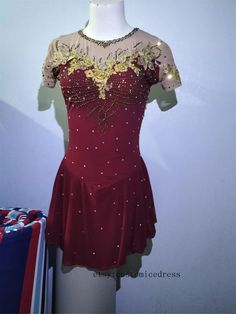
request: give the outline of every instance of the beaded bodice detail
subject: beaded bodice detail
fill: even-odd
[[[84,34],[82,29],[68,35],[63,35],[55,39],[50,43],[47,56],[42,66],[43,84],[49,87],[54,87],[57,80],[59,80],[67,107],[82,108],[87,111],[87,116],[94,114],[102,130],[109,123],[109,117],[117,113],[123,108],[128,106],[135,109],[139,106],[145,108],[150,88],[154,83],[161,83],[164,90],[171,90],[180,85],[181,81],[178,70],[175,64],[172,53],[169,46],[163,41],[157,37],[143,31],[138,28],[135,28],[125,36],[115,39],[106,41],[93,39]]]

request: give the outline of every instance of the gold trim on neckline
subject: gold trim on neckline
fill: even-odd
[[[122,41],[131,36],[137,31],[140,29],[137,27],[136,27],[131,31],[125,35],[121,37],[109,40],[98,40],[90,37],[83,33],[83,29],[80,29],[78,32],[81,36],[87,40],[95,43],[101,46],[106,47],[111,44]]]

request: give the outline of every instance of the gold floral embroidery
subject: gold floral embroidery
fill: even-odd
[[[112,89],[112,83],[108,84],[108,81],[111,75],[121,72],[126,72],[130,67],[138,77],[140,73],[140,67],[136,66],[138,65],[142,66],[146,71],[148,69],[155,70],[154,64],[161,63],[158,59],[162,53],[161,45],[163,43],[159,40],[153,44],[149,41],[146,45],[141,42],[136,43],[131,51],[119,48],[115,51],[110,53],[105,60],[96,57],[90,58],[88,54],[88,46],[86,52],[82,47],[80,50],[80,43],[76,46],[69,47],[71,46],[58,42],[57,45],[57,49],[53,52],[52,57],[47,63],[47,67],[52,69],[68,62],[69,65],[67,69],[69,76],[75,71],[79,69],[85,70],[85,75],[93,80],[97,86],[99,91],[99,98],[105,99],[105,91]],[[169,75],[168,78],[172,77],[176,80],[180,80],[179,72],[175,66],[167,63],[163,63],[164,73]],[[43,64],[43,72],[45,66]]]
[[[157,44],[152,45],[149,43],[141,49],[138,47],[143,43],[139,41],[130,52],[128,52],[119,48],[114,53],[110,53],[105,62],[95,57],[92,60],[83,49],[78,50],[79,46],[70,48],[70,47],[64,44],[60,44],[53,55],[53,65],[56,66],[69,62],[68,75],[79,69],[85,70],[85,75],[93,80],[99,88],[99,98],[105,99],[105,91],[108,91],[112,87],[112,83],[108,84],[107,82],[111,75],[121,72],[126,72],[130,67],[138,77],[140,72],[140,68],[134,64],[137,57],[137,64],[143,66],[146,71],[147,68],[154,69],[153,60],[161,55],[161,50]],[[92,67],[91,69],[87,69],[88,67]]]

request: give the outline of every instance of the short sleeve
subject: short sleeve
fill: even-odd
[[[159,52],[155,58],[154,59],[154,64],[153,69],[149,74],[149,79],[151,84],[153,84],[160,83],[163,89],[167,91],[170,91],[182,85],[180,74],[174,59],[172,51],[169,45],[163,41],[159,40],[157,44],[159,48]]]
[[[41,85],[46,86],[52,88],[56,85],[58,75],[59,71],[59,67],[54,60],[55,60],[55,57],[54,56],[57,50],[56,43],[55,39],[49,43],[49,45],[47,51],[47,53],[42,66],[42,78]]]

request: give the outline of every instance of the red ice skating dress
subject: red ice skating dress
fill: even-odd
[[[100,269],[114,268],[125,264],[127,254],[142,253],[146,246],[147,238],[153,238],[156,232],[155,225],[157,221],[151,186],[146,166],[139,149],[139,135],[150,88],[153,84],[161,83],[163,89],[169,91],[181,85],[181,80],[170,47],[158,37],[135,27],[131,32],[120,38],[107,41],[93,39],[84,34],[82,29],[69,34],[59,36],[50,42],[45,60],[42,67],[42,84],[52,88],[59,81],[67,110],[69,138],[68,147],[58,169],[53,187],[46,228],[46,244],[60,246],[63,251],[63,264],[68,266],[77,265]]]

